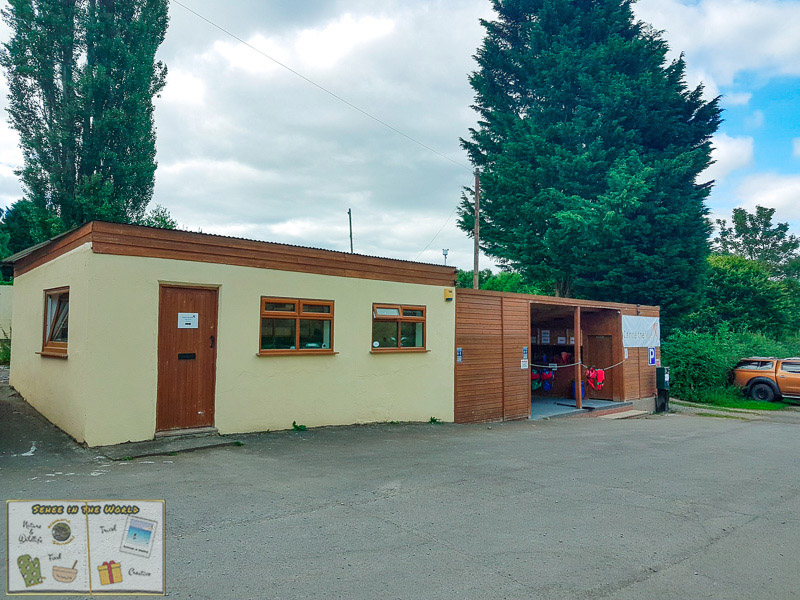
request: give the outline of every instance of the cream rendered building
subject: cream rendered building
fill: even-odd
[[[454,374],[455,307],[453,302],[454,268],[194,233],[94,222],[7,259],[15,266],[11,383],[34,408],[77,440],[94,446],[152,439],[158,434],[215,428],[222,434],[292,428],[292,423],[315,426],[390,421],[454,420]]]

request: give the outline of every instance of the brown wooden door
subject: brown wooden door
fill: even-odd
[[[584,364],[600,369],[604,369],[614,364],[613,355],[613,338],[609,335],[589,335],[587,352],[583,359]],[[588,397],[598,399],[613,400],[614,386],[613,380],[614,374],[614,369],[610,370],[605,370],[605,383],[603,388],[598,391],[593,390],[586,382],[586,392]]]
[[[205,427],[214,425],[218,290],[208,289],[161,286],[159,315],[158,350],[157,431]]]

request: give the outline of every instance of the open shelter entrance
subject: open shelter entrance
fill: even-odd
[[[621,366],[622,349],[619,334],[620,314],[618,310],[530,301],[531,340],[530,361],[531,389],[531,418],[543,418],[611,407],[613,402],[621,400],[622,395],[616,382],[622,378],[615,376],[615,369]],[[587,377],[590,367],[603,372],[603,382]]]
[[[627,401],[652,398],[655,394],[655,366],[647,363],[648,348],[623,348],[623,316],[658,317],[659,308],[624,304],[467,289],[457,289],[456,294],[455,376],[454,413],[456,423],[471,423],[547,417],[565,413],[622,408]],[[603,371],[604,381],[589,377],[591,368]]]

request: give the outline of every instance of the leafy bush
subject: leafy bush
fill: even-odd
[[[717,332],[676,331],[663,341],[662,348],[662,362],[671,369],[671,395],[687,401],[706,402],[716,393],[728,386],[731,369],[736,365],[741,358],[758,355],[763,356],[787,357],[800,355],[800,337],[779,341],[761,334],[735,332],[723,326]]]
[[[759,262],[732,255],[712,255],[708,260],[709,266],[704,301],[697,311],[687,317],[684,327],[695,330],[715,332],[723,323],[732,329],[760,332],[772,337],[781,338],[797,334],[800,314],[798,310],[796,280],[775,278],[771,266]]]
[[[10,365],[11,349],[11,331],[6,332],[4,328],[0,327],[0,365]]]
[[[485,290],[542,295],[547,295],[544,290],[537,286],[525,282],[520,274],[516,272],[506,271],[495,274],[489,269],[479,270],[479,285],[480,289]],[[465,271],[459,269],[457,276],[456,287],[463,288],[473,288],[473,270]]]

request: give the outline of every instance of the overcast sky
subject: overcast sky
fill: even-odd
[[[169,30],[159,55],[169,66],[168,84],[157,104],[158,164],[154,202],[166,206],[183,226],[194,230],[341,250],[349,249],[347,209],[352,208],[356,252],[441,263],[443,248],[450,248],[449,264],[471,269],[471,240],[456,228],[452,213],[464,185],[471,184],[471,172],[413,143],[339,102],[173,3]],[[493,17],[489,0],[302,0],[230,0],[181,0],[197,12],[346,99],[464,166],[470,167],[458,141],[475,122],[467,76],[474,67],[472,57],[484,34],[477,19]],[[724,94],[725,122],[716,139],[716,163],[708,175],[719,181],[709,205],[714,213],[726,217],[734,206],[776,206],[779,218],[800,229],[800,76],[800,2],[739,0],[642,0],[635,6],[638,16],[664,31],[675,53],[685,51],[692,84],[704,81],[711,95]],[[16,135],[4,122],[0,128],[0,204],[7,205],[21,196],[14,170],[21,162]],[[8,87],[2,82],[3,109]],[[423,252],[445,222],[442,232]]]

